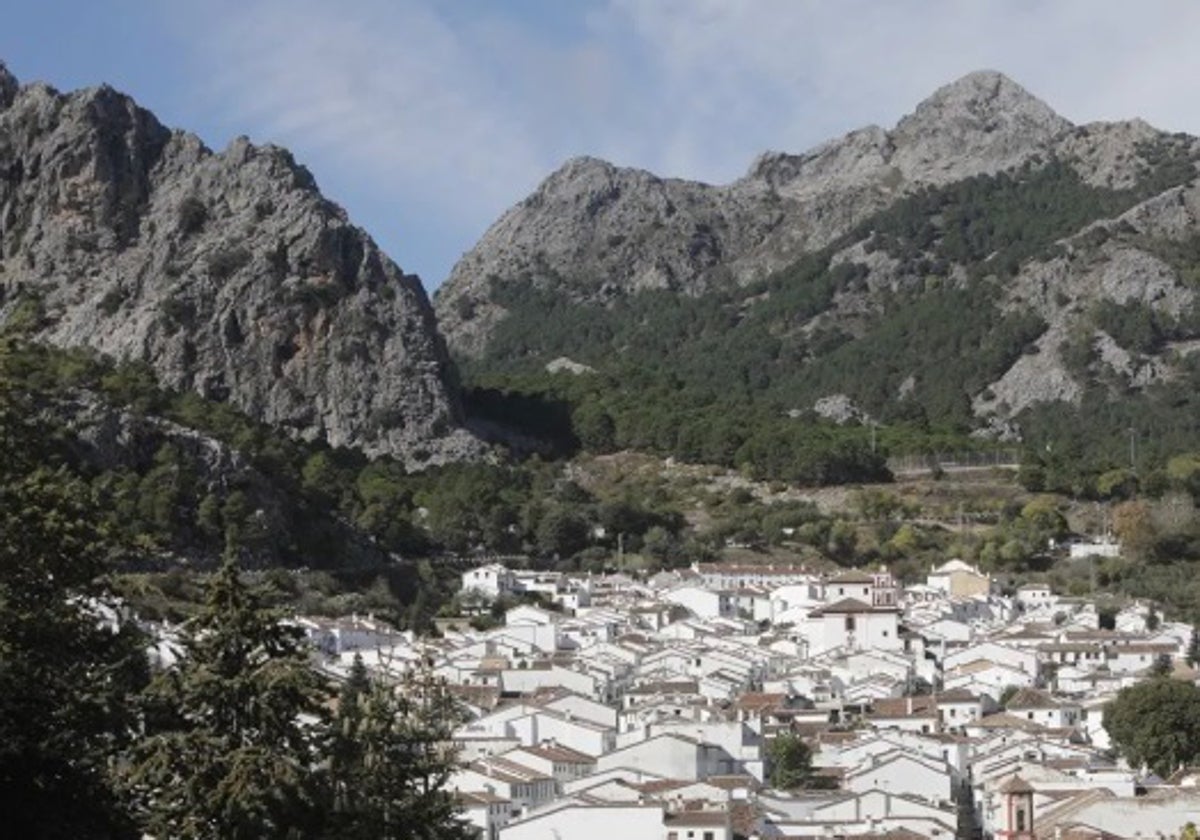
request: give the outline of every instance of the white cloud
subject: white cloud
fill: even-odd
[[[547,15],[535,15],[530,4],[447,4],[431,0],[368,0],[337,4],[315,0],[243,2],[205,6],[178,21],[187,31],[203,103],[226,125],[294,147],[332,193],[376,191],[356,218],[375,232],[387,208],[431,232],[423,264],[436,266],[426,279],[439,280],[489,221],[569,155],[592,154],[672,175],[722,182],[738,176],[764,148],[798,151],[868,122],[890,125],[936,87],[976,68],[1001,69],[1075,121],[1141,115],[1164,128],[1200,132],[1200,103],[1193,88],[1200,75],[1200,5],[1189,0],[1146,0],[1135,5],[1115,0],[925,0],[746,0],[596,0],[565,12],[560,0],[545,0]],[[415,243],[399,242],[396,255],[403,263]]]

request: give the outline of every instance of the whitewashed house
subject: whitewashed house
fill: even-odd
[[[513,595],[516,591],[516,585],[517,579],[515,573],[500,564],[493,563],[466,571],[462,575],[462,592],[475,592],[491,600],[504,596]]]

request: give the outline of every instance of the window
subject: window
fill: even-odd
[[[708,831],[703,833],[703,840],[715,840],[714,832]]]
[[[668,832],[667,840],[678,840],[678,832],[674,831],[670,831],[672,832]]]
[[[855,617],[851,615],[847,615],[845,619],[845,632],[854,632],[856,628],[855,625]]]
[[[1016,831],[1024,831],[1026,827],[1026,815],[1023,808],[1018,808],[1016,812]]]

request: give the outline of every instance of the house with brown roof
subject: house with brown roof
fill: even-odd
[[[809,650],[812,657],[831,650],[857,651],[862,650],[899,650],[904,647],[899,632],[899,609],[893,605],[877,604],[854,597],[846,597],[831,602],[811,612],[805,624],[806,634],[809,639]]]
[[[1076,702],[1051,696],[1047,691],[1026,687],[1016,692],[1007,702],[1005,708],[1008,713],[1016,717],[1023,717],[1029,721],[1051,729],[1068,728],[1077,725],[1081,718],[1081,706]]]
[[[447,780],[447,788],[454,791],[487,791],[510,802],[510,818],[515,819],[532,809],[551,802],[557,793],[554,778],[507,758],[494,756],[478,760],[456,770]]]
[[[522,746],[503,756],[540,772],[553,778],[559,793],[564,784],[587,776],[593,773],[596,767],[596,758],[553,741],[546,741],[534,746]]]
[[[508,799],[486,790],[466,791],[461,790],[455,793],[454,798],[462,816],[466,822],[478,830],[480,840],[498,840],[500,830],[510,821],[512,810],[512,804]]]

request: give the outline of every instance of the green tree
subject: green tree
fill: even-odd
[[[810,748],[800,736],[790,733],[784,733],[776,737],[768,746],[767,755],[770,769],[769,776],[771,787],[780,790],[788,790],[805,786],[812,776],[812,756]]]
[[[301,480],[303,489],[314,496],[327,502],[333,502],[336,496],[335,492],[341,483],[341,477],[329,453],[325,451],[318,451],[307,458],[301,469]]]
[[[573,509],[566,507],[553,507],[542,516],[537,529],[537,548],[544,554],[566,557],[574,554],[586,547],[589,535],[587,522]]]
[[[1152,675],[1158,677],[1164,677],[1170,675],[1172,671],[1172,661],[1170,655],[1165,653],[1157,655],[1150,669]]]
[[[616,448],[616,428],[612,417],[599,403],[589,401],[573,412],[572,419],[575,432],[582,446],[590,452],[600,454],[611,452]]]
[[[209,579],[204,606],[188,625],[179,665],[156,676],[147,692],[146,735],[129,754],[126,784],[144,829],[153,836],[192,839],[218,837],[231,839],[308,837],[321,814],[322,781],[318,743],[325,701],[331,696],[327,684],[312,668],[297,629],[280,623],[280,615],[266,606],[266,592],[246,584],[230,559]]]
[[[108,772],[111,756],[129,740],[134,720],[130,696],[146,678],[144,650],[136,632],[122,618],[106,582],[113,545],[86,486],[57,462],[53,437],[44,423],[34,424],[34,404],[29,394],[14,387],[0,368],[0,788],[5,802],[4,833],[14,837],[43,838],[76,837],[115,838],[138,836],[124,813]],[[0,348],[0,367],[11,348],[7,341]]]
[[[1133,767],[1147,766],[1164,778],[1180,766],[1200,761],[1200,686],[1160,676],[1122,690],[1104,709],[1103,725],[1119,751]]]
[[[453,725],[462,718],[445,683],[423,666],[407,671],[397,685],[381,678],[371,678],[358,660],[352,670],[340,696],[332,734],[330,772],[334,801],[324,837],[330,840],[466,840],[474,835],[460,818],[452,794],[444,788],[454,763],[446,747]]]

